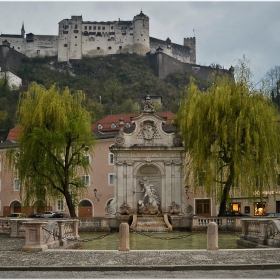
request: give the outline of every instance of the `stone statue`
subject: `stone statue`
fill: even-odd
[[[129,215],[130,213],[130,209],[129,211],[130,207],[125,201],[120,207],[121,211],[121,215]]]
[[[159,208],[160,202],[160,200],[153,185],[154,184],[151,184],[149,180],[145,179],[143,181],[141,180],[139,181],[140,185],[143,185],[143,188],[142,192],[145,192],[142,200],[138,202],[139,206],[140,206],[139,209],[140,213],[142,208],[142,214],[144,214],[143,211],[148,212],[150,213],[148,214],[160,214]],[[144,206],[144,202],[146,198],[148,199],[148,203],[145,205]]]
[[[180,206],[179,205],[174,202],[176,201],[172,201],[171,205],[168,206],[170,207],[169,214],[174,214],[172,215],[176,214],[179,214],[179,210]]]

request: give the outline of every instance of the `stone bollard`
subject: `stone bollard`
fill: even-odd
[[[218,225],[214,222],[210,222],[207,229],[207,250],[218,250]]]
[[[126,223],[121,223],[119,229],[119,251],[130,251],[130,247],[129,232],[129,225]]]

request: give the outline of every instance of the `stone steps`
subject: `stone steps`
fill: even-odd
[[[164,217],[162,215],[158,216],[146,215],[140,215],[138,216],[137,217],[137,223],[135,229],[134,227],[134,231],[143,232],[168,232],[168,228],[165,223],[164,221]]]

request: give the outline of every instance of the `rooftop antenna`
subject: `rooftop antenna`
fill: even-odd
[[[193,29],[193,32],[195,38],[195,29]]]

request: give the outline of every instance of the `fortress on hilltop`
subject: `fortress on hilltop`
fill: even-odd
[[[162,40],[150,37],[149,32],[149,18],[141,11],[138,15],[134,16],[133,20],[127,21],[121,20],[104,22],[88,21],[83,21],[82,16],[71,16],[71,19],[65,19],[59,22],[58,35],[36,35],[32,33],[25,34],[24,25],[23,23],[20,35],[0,34],[0,45],[7,46],[31,58],[36,57],[57,56],[59,62],[63,62],[75,59],[80,59],[84,57],[92,57],[101,56],[124,53],[135,53],[141,55],[151,54],[155,53],[159,47],[166,54],[182,62],[196,64],[196,45],[195,38],[184,38],[184,45],[173,44],[170,39]]]

